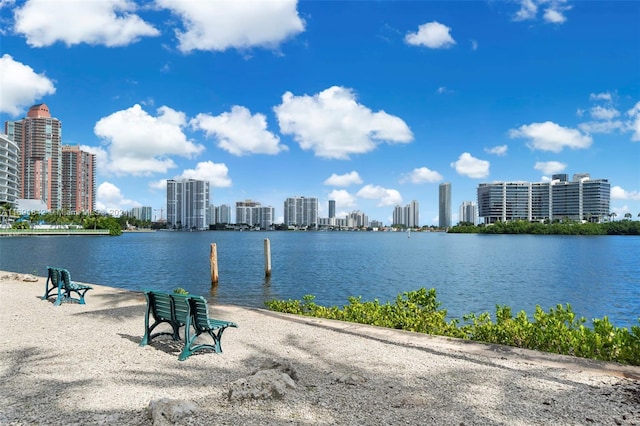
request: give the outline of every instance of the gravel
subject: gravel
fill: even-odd
[[[58,307],[40,298],[44,292],[44,277],[30,283],[28,276],[0,271],[0,425],[151,425],[150,402],[162,399],[186,402],[198,408],[194,412],[175,421],[176,425],[419,425],[640,425],[640,368],[627,366],[360,325],[274,313],[266,310],[226,305],[210,306],[211,316],[236,322],[240,327],[226,330],[222,339],[223,354],[202,352],[178,362],[180,343],[162,339],[144,347],[138,346],[144,332],[145,299],[141,294],[97,285],[86,296],[86,306],[67,302]],[[295,385],[270,398],[230,398],[232,386],[249,378],[266,365],[285,365]]]

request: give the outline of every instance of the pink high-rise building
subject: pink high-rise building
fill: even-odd
[[[95,155],[81,150],[79,146],[72,146],[62,145],[62,207],[73,212],[92,212],[95,208]]]
[[[5,132],[11,140],[17,144],[20,150],[19,163],[19,198],[41,200],[46,204],[48,209],[58,209],[62,208],[61,155],[61,140],[62,126],[60,121],[52,117],[46,104],[37,104],[30,108],[26,117],[17,121],[5,121]]]

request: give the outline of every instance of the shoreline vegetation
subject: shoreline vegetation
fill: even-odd
[[[633,221],[626,219],[625,220],[597,223],[563,222],[547,223],[531,222],[519,220],[507,222],[499,222],[489,225],[476,225],[467,222],[463,222],[449,229],[447,233],[468,233],[491,234],[520,234],[543,235],[640,235],[640,221]]]
[[[637,325],[629,329],[613,326],[606,317],[592,320],[591,327],[587,326],[585,317],[577,318],[570,305],[564,306],[560,304],[546,312],[540,306],[536,306],[532,322],[525,312],[521,311],[514,317],[509,306],[497,305],[495,323],[489,313],[464,315],[462,324],[456,319],[446,321],[447,311],[439,308],[441,304],[437,299],[435,289],[422,289],[398,295],[394,303],[381,304],[378,300],[362,301],[361,297],[348,297],[349,303],[341,308],[334,306],[322,306],[314,303],[315,295],[305,295],[302,300],[272,300],[265,303],[271,311],[364,324],[486,343],[503,345],[596,360],[609,361],[636,366],[640,366],[640,317]]]

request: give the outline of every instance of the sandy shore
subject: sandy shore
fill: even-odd
[[[542,425],[640,425],[640,368],[460,341],[388,329],[273,313],[265,310],[232,306],[210,306],[213,317],[237,322],[239,328],[226,330],[222,340],[223,354],[199,353],[180,363],[177,358],[181,346],[166,339],[145,347],[138,346],[144,331],[145,301],[143,295],[97,285],[86,295],[86,305],[66,303],[58,307],[40,298],[44,292],[44,278],[38,277],[36,282],[22,281],[29,276],[0,271],[0,424],[48,425],[89,424],[150,425],[149,402],[165,398],[192,403],[196,410],[175,423],[187,425],[227,425],[334,424],[375,425],[389,424]],[[277,398],[255,399],[229,398],[230,390],[266,366],[283,365],[295,384]]]

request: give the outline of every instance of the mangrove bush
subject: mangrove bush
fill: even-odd
[[[592,359],[617,362],[623,364],[640,365],[640,326],[633,326],[629,329],[613,326],[606,317],[592,320],[591,327],[587,326],[585,318],[576,316],[569,304],[558,305],[547,312],[537,305],[531,320],[523,310],[514,317],[509,307],[501,305],[496,306],[495,323],[489,313],[464,315],[462,324],[458,319],[447,320],[447,311],[439,308],[441,304],[437,299],[435,289],[422,289],[397,295],[395,302],[362,301],[361,297],[349,297],[348,304],[340,308],[336,306],[327,307],[314,303],[315,295],[305,295],[302,300],[272,300],[265,303],[273,311],[352,322],[429,334],[511,346]]]

